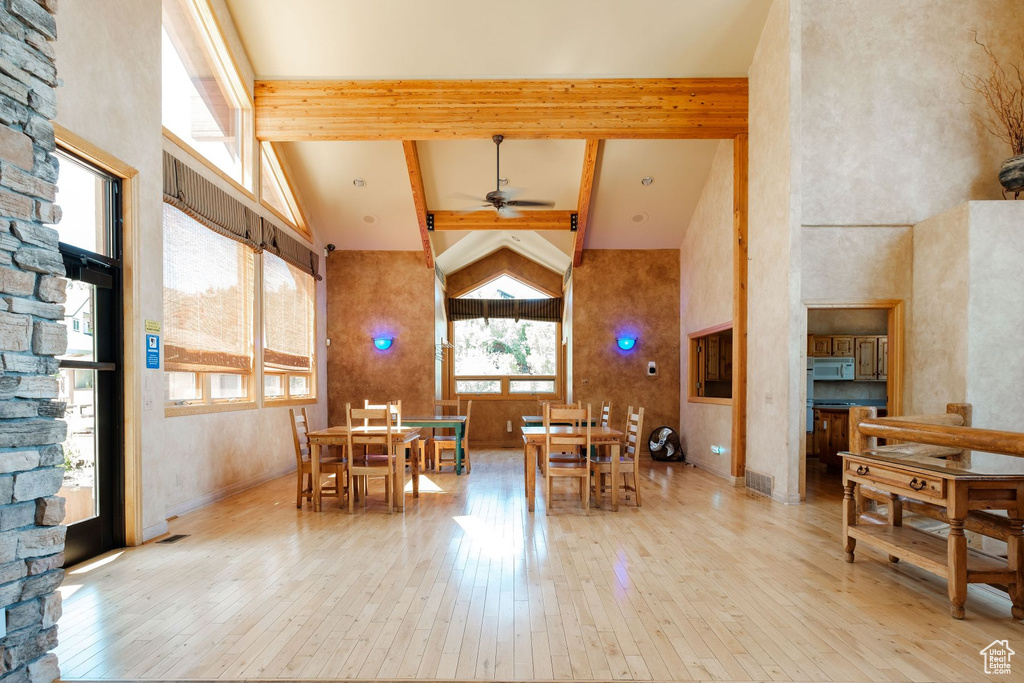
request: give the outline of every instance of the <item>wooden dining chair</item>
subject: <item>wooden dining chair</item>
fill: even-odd
[[[585,410],[578,408],[556,408],[550,405],[545,407],[544,416],[545,444],[543,456],[547,496],[547,514],[550,514],[553,507],[553,479],[558,478],[575,478],[579,480],[581,503],[586,514],[589,514],[589,492],[591,432],[591,408],[589,403]],[[583,425],[574,429],[573,435],[558,435],[552,433],[552,428],[568,424]]]
[[[388,404],[380,408],[352,408],[351,403],[346,403],[347,442],[349,457],[347,466],[350,493],[354,493],[357,488],[362,490],[361,500],[365,506],[368,496],[368,482],[370,477],[379,477],[384,479],[384,489],[389,514],[393,512],[398,492],[398,471],[397,456],[394,452],[392,432],[394,425],[392,405]],[[381,430],[370,433],[358,433],[360,427],[381,427]],[[354,513],[355,495],[349,495],[349,512]],[[362,453],[357,452],[356,446],[363,446]],[[371,446],[375,451],[379,446],[381,453],[371,452]]]
[[[457,395],[455,399],[435,399],[434,404],[434,408],[435,414],[446,416],[452,416],[461,415],[462,405],[461,397]],[[432,469],[436,469],[436,463],[434,457],[434,451],[428,438],[428,446],[425,450],[426,466]],[[435,428],[432,432],[433,436],[453,436],[455,432],[449,428]]]
[[[435,471],[440,472],[442,467],[448,465],[455,466],[456,454],[456,436],[439,435],[432,438],[429,448],[432,452],[435,465]],[[466,402],[465,413],[466,419],[463,429],[462,449],[463,453],[463,463],[467,474],[471,473],[471,465],[470,452],[468,447],[472,401]],[[450,460],[444,459],[444,453],[449,450],[452,454]]]
[[[304,406],[298,414],[294,409],[289,409],[290,419],[297,465],[297,488],[296,507],[301,509],[303,498],[312,501],[312,472],[311,447],[308,436],[308,417]],[[343,485],[346,471],[346,459],[342,457],[324,457],[328,449],[324,446],[321,457],[321,475],[334,475],[334,486],[321,487],[321,495],[326,496],[341,497],[347,487]]]
[[[640,407],[635,413],[631,405],[627,412],[627,420],[625,430],[625,442],[620,449],[618,469],[622,479],[622,487],[626,494],[626,499],[629,500],[629,491],[635,493],[637,508],[642,505],[641,495],[639,486],[638,465],[639,450],[644,418],[644,408]],[[599,503],[602,491],[609,490],[611,486],[619,486],[619,482],[606,482],[611,473],[611,456],[610,452],[600,454],[591,461],[590,465],[595,491],[595,503]],[[631,476],[633,485],[628,482]]]
[[[387,404],[371,404],[368,399],[364,399],[364,408],[371,409],[379,409],[383,408],[388,404],[391,408],[393,425],[398,428],[401,428],[402,410],[402,402],[400,399],[391,401]],[[414,450],[418,446],[419,467],[421,471],[424,469],[424,463],[425,441],[421,439],[416,442],[406,442],[403,446],[403,450],[405,451],[406,459],[418,456]]]

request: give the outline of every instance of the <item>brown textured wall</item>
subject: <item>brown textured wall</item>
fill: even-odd
[[[507,248],[503,248],[453,273],[447,275],[447,289],[450,295],[457,296],[505,271],[554,295],[559,295],[562,290],[562,275],[536,263]]]
[[[539,404],[536,400],[474,400],[471,418],[470,444],[482,447],[522,447],[521,428],[523,415],[536,415],[539,411]],[[510,433],[506,431],[507,421],[512,421],[513,431]]]
[[[434,394],[434,271],[425,267],[422,252],[376,251],[334,251],[327,260],[327,335],[332,344],[327,348],[329,421],[333,425],[344,423],[345,402],[362,405],[364,398],[373,400],[402,399],[405,414],[431,412]],[[377,334],[394,337],[394,343],[388,351],[377,351],[371,340]]]
[[[623,423],[627,406],[645,407],[645,433],[662,424],[679,429],[680,401],[680,278],[678,250],[586,250],[582,265],[573,271],[573,397],[599,409],[602,400],[612,400],[614,424]],[[625,332],[639,338],[633,351],[623,352],[617,347],[616,337]],[[647,377],[648,361],[657,362],[658,377]]]

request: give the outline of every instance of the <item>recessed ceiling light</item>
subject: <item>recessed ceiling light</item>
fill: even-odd
[[[643,186],[649,186],[654,182],[654,178],[650,176],[645,176],[647,177],[642,178],[641,182]]]
[[[366,186],[366,181],[361,178],[357,178],[353,180],[353,185],[357,188],[362,188]]]
[[[521,242],[520,238],[519,237],[515,235],[511,235],[510,237],[513,241],[520,242]]]
[[[649,219],[649,214],[644,211],[640,211],[631,215],[630,218],[631,222],[637,225],[646,223]]]
[[[509,178],[499,178],[498,182],[500,187],[508,186],[509,182]]]
[[[363,216],[364,223],[371,225],[377,225],[380,221],[379,216],[372,214],[368,214]]]

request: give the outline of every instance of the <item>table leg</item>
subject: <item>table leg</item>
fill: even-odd
[[[621,453],[620,452],[621,445],[617,442],[613,442],[610,446],[611,465],[610,469],[611,473],[611,484],[610,488],[611,504],[612,511],[618,511],[618,506],[619,477],[620,475],[619,469]]]
[[[1010,534],[1007,541],[1008,559],[1008,568],[1016,572],[1016,582],[1010,586],[1009,593],[1012,601],[1011,614],[1016,619],[1024,619],[1024,520],[1017,518],[1011,520]]]
[[[854,554],[856,543],[856,539],[850,537],[848,531],[850,527],[856,526],[857,516],[856,502],[855,495],[856,482],[846,480],[844,484],[843,519],[843,528],[842,528],[844,543],[845,558],[846,562],[850,563],[854,562]]]
[[[319,512],[321,509],[321,445],[316,442],[311,443],[311,469],[313,505],[313,510]]]
[[[528,509],[531,513],[535,510],[536,484],[537,459],[539,451],[539,447],[527,444],[526,451],[528,454],[526,465],[527,479],[527,487]]]
[[[419,465],[420,461],[423,457],[424,441],[418,438],[414,442],[416,453],[411,452],[412,460],[411,468],[412,472],[412,484],[413,498],[418,500],[419,494],[419,478],[420,472]]]
[[[404,510],[405,461],[405,448],[404,444],[399,444],[394,447],[395,451],[395,455],[393,459],[395,470],[394,486],[392,492],[395,506],[397,510]]]
[[[457,422],[455,428],[455,437],[456,441],[455,448],[456,454],[455,471],[457,475],[461,475],[463,458],[463,423]]]
[[[951,604],[951,613],[954,619],[963,619],[965,615],[965,605],[967,594],[967,543],[964,531],[964,518],[950,518],[950,528],[948,540],[948,593]]]

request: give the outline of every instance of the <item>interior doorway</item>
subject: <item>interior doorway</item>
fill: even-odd
[[[124,544],[123,449],[122,254],[121,226],[122,222],[121,179],[65,151],[58,152],[61,171],[58,183],[63,216],[58,226],[60,248],[68,278],[64,323],[67,327],[68,345],[66,353],[60,357],[60,398],[65,404],[65,417],[68,427],[64,450],[64,479],[59,494],[66,499],[67,536],[64,554],[68,567]]]
[[[805,441],[801,465],[801,499],[841,496],[842,478],[841,474],[842,460],[840,453],[848,448],[850,407],[873,406],[882,415],[901,414],[902,396],[903,303],[898,301],[807,304],[807,342],[805,376],[806,380]]]

